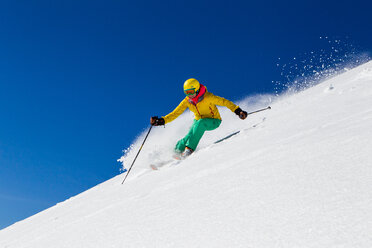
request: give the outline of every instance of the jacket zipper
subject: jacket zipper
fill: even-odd
[[[196,109],[200,117],[201,119],[202,117],[198,109],[196,103],[195,105]]]
[[[211,107],[208,108],[210,109],[212,116],[213,119],[214,117],[214,113]]]

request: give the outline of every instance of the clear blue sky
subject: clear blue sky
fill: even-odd
[[[0,5],[0,229],[60,202],[118,174],[120,166],[116,161],[122,154],[122,149],[127,148],[138,133],[147,127],[150,116],[167,114],[183,99],[182,82],[190,77],[195,77],[206,84],[210,90],[217,94],[233,100],[255,93],[273,92],[272,80],[278,80],[277,59],[288,61],[299,54],[320,49],[325,44],[318,40],[320,36],[347,38],[363,52],[370,52],[372,48],[371,2],[354,0],[351,5],[344,1],[193,1],[93,1],[25,1],[4,0]]]

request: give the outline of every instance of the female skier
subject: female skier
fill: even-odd
[[[195,119],[187,135],[177,142],[175,149],[176,154],[182,156],[179,158],[184,158],[192,154],[196,148],[205,131],[210,131],[219,127],[221,123],[221,117],[217,108],[216,105],[220,106],[224,106],[228,108],[233,112],[238,115],[240,119],[244,120],[247,116],[247,112],[242,110],[239,106],[228,100],[208,92],[206,87],[198,82],[198,80],[192,78],[185,81],[184,86],[185,99],[180,103],[174,111],[164,117],[158,118],[157,116],[151,117],[150,121],[151,125],[155,126],[164,125],[174,120],[188,108],[195,114]]]

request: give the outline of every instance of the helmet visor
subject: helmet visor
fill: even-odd
[[[194,88],[185,90],[184,91],[187,96],[194,95],[196,92]]]

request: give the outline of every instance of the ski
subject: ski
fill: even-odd
[[[261,121],[255,124],[250,127],[240,130],[239,130],[228,135],[214,142],[213,144],[216,144],[226,140],[240,133],[240,132],[248,130],[256,127],[263,123],[266,119],[266,117],[264,117]]]
[[[241,132],[240,130],[238,131],[237,131],[221,139],[214,142],[214,144],[220,143],[221,142],[232,137],[233,136]]]

